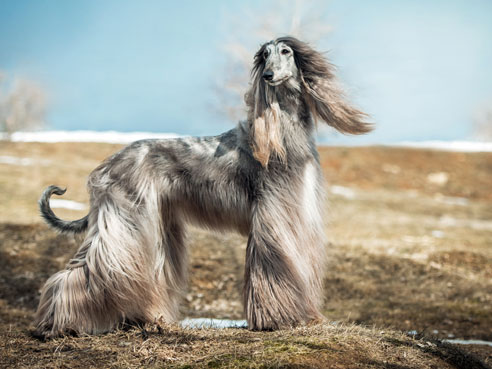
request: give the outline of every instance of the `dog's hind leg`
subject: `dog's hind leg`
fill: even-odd
[[[98,207],[90,212],[88,233],[72,265],[50,278],[43,289],[40,303],[36,317],[36,335],[53,336],[70,332],[95,334],[112,330],[123,321],[151,322],[159,318],[172,322],[177,317],[177,299],[184,282],[185,268],[174,265],[177,259],[184,259],[182,230],[178,224],[163,224],[157,199],[152,198],[138,206],[127,200],[120,192],[109,193],[98,199]]]
[[[64,270],[60,271],[49,278],[42,289],[39,303],[34,322],[35,326],[34,335],[40,337],[48,338],[71,333],[87,333],[94,334],[109,331],[119,323],[121,316],[113,309],[107,309],[106,305],[108,301],[104,297],[104,286],[91,268],[87,263],[87,251],[100,241],[98,236],[97,227],[90,227],[87,236],[76,254]]]

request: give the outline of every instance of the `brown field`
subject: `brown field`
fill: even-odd
[[[345,368],[486,368],[492,364],[492,346],[443,344],[439,340],[453,338],[492,340],[492,153],[462,153],[382,147],[321,147],[320,152],[328,188],[326,231],[329,238],[329,264],[325,280],[325,323],[276,332],[251,332],[244,329],[184,329],[174,326],[129,327],[103,336],[67,337],[43,342],[29,336],[30,323],[39,297],[39,289],[50,275],[64,266],[77,247],[77,241],[72,237],[57,235],[39,220],[36,202],[43,188],[51,184],[69,187],[65,199],[88,203],[84,180],[103,158],[119,149],[118,145],[65,143],[53,144],[0,142],[0,157],[28,158],[32,160],[12,164],[0,163],[0,367],[60,368],[75,367],[181,367],[300,367]],[[215,234],[191,228],[189,238],[192,265],[189,290],[183,302],[183,317],[242,318],[241,293],[245,240],[233,234]],[[82,216],[84,212],[54,209],[59,216],[72,219]],[[408,331],[418,331],[417,336],[409,336]]]

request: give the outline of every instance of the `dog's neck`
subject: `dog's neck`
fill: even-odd
[[[297,80],[293,78],[291,78],[279,86],[271,86],[267,84],[265,87],[265,92],[270,104],[277,103],[282,111],[292,116],[299,115],[299,106],[302,101],[301,92],[301,88]]]
[[[246,100],[249,109],[247,123],[244,127],[246,143],[252,148],[254,157],[266,168],[270,159],[278,158],[280,162],[299,162],[312,155],[314,146],[314,125],[308,104],[304,97],[306,96],[296,79],[292,78],[278,86],[263,85],[257,88],[253,87],[246,96]],[[261,97],[257,95],[261,92]]]
[[[289,83],[290,80],[280,86],[270,87],[269,85],[272,101],[277,104],[280,111],[279,123],[280,133],[283,145],[287,153],[288,157],[305,157],[307,153],[315,144],[315,125],[310,110],[309,105],[305,99],[305,95],[296,80],[291,79],[294,83]]]
[[[282,85],[273,87],[267,85],[268,93],[273,102],[277,103],[282,115],[281,122],[287,134],[290,129],[289,125],[292,125],[302,127],[309,136],[314,132],[314,122],[311,114],[309,105],[305,98],[306,94],[296,80],[292,78]]]

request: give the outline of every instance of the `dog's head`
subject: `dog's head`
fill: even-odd
[[[263,78],[264,82],[271,86],[278,86],[284,83],[288,84],[297,81],[298,71],[294,55],[294,51],[287,41],[272,41],[262,46],[255,56],[255,64],[261,71],[261,77]]]
[[[315,121],[321,120],[341,132],[347,134],[363,134],[372,130],[372,125],[366,122],[367,115],[350,105],[346,100],[343,93],[334,76],[334,68],[328,61],[324,55],[315,50],[308,44],[292,37],[281,37],[264,44],[255,55],[252,73],[252,86],[246,97],[246,101],[249,106],[251,115],[250,119],[253,124],[253,128],[260,132],[255,139],[253,144],[255,153],[262,151],[261,159],[257,158],[262,164],[267,163],[271,151],[276,152],[282,158],[283,152],[278,126],[279,108],[274,95],[279,91],[290,93],[286,89],[298,94],[306,103]],[[264,133],[268,136],[261,137]]]

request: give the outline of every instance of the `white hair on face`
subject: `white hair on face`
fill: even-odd
[[[370,128],[362,119],[365,115],[347,104],[333,80],[332,69],[323,56],[304,43],[293,38],[283,37],[263,45],[255,56],[251,87],[245,98],[248,111],[247,120],[228,132],[214,137],[137,141],[110,157],[91,173],[88,180],[91,207],[88,215],[76,221],[65,221],[57,217],[48,205],[51,194],[62,195],[65,191],[53,185],[46,189],[40,200],[41,213],[48,223],[62,233],[86,233],[82,244],[65,269],[50,277],[43,288],[35,319],[35,335],[51,337],[72,332],[94,334],[110,331],[123,322],[155,322],[158,318],[171,323],[178,318],[179,303],[187,285],[188,255],[185,243],[185,225],[190,223],[216,230],[233,230],[248,236],[243,296],[244,309],[249,329],[266,330],[291,327],[322,318],[320,311],[325,250],[323,224],[324,185],[314,138],[314,116],[345,133],[364,133]]]

